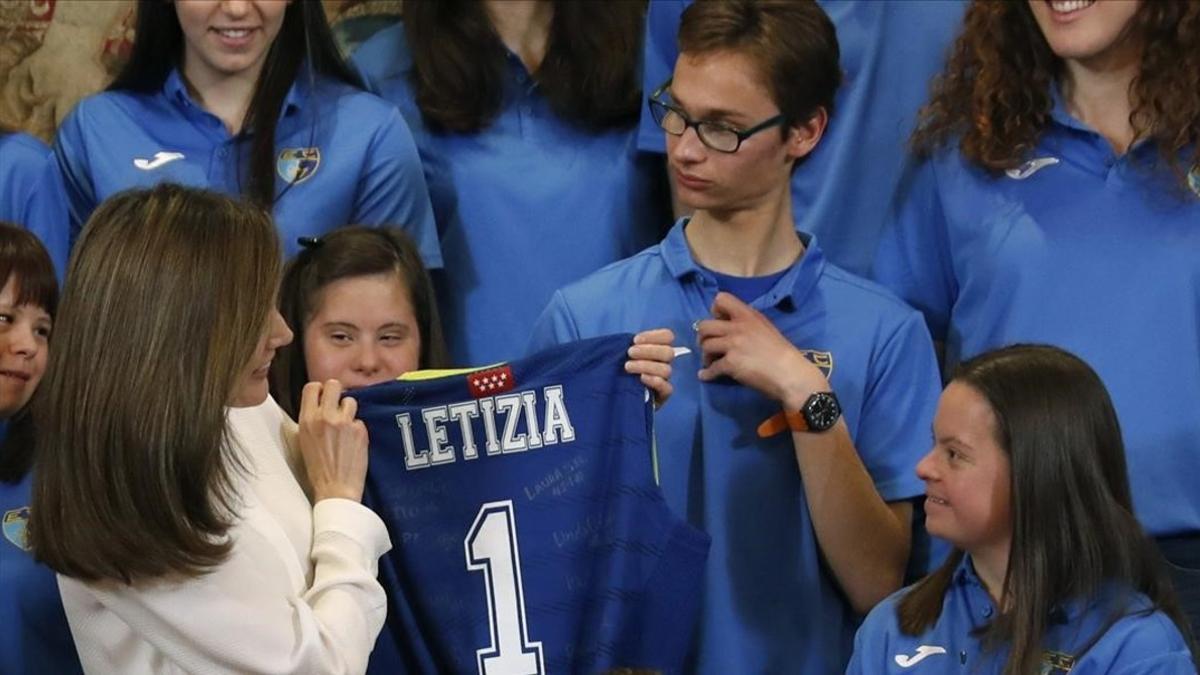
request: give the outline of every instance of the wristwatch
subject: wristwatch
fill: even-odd
[[[757,431],[759,437],[766,438],[788,430],[800,432],[825,432],[836,424],[842,413],[840,405],[833,392],[816,392],[809,397],[799,411],[784,411],[772,416],[760,424]]]

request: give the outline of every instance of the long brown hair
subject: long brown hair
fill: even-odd
[[[32,497],[30,537],[36,557],[58,572],[79,579],[132,581],[171,574],[196,575],[223,561],[232,546],[226,535],[237,502],[230,485],[236,465],[226,424],[226,409],[265,327],[277,285],[282,256],[274,226],[266,211],[215,193],[165,184],[146,190],[125,191],[102,203],[89,219],[71,261],[47,374],[34,399],[38,451]]]
[[[1062,76],[1063,66],[1044,38],[1026,2],[974,0],[966,12],[963,29],[954,46],[946,69],[935,81],[931,100],[921,111],[912,146],[922,155],[957,140],[962,154],[973,163],[994,173],[1022,164],[1050,122],[1052,85]],[[1131,26],[1144,44],[1139,71],[1128,92],[1133,107],[1129,121],[1138,139],[1152,139],[1166,164],[1186,188],[1186,172],[1200,165],[1200,0],[1174,0],[1167,2],[1143,1]],[[1179,157],[1186,152],[1191,154],[1181,162]]]
[[[336,44],[319,0],[293,0],[286,8],[281,29],[269,48],[243,123],[244,134],[239,139],[250,144],[247,166],[237,168],[247,170],[249,175],[242,185],[242,193],[259,205],[269,208],[277,201],[275,131],[287,93],[298,78],[324,76],[361,88],[360,79],[346,63]],[[184,38],[174,3],[160,0],[138,0],[134,43],[130,57],[107,90],[152,93],[160,90],[172,69],[182,65]]]
[[[638,117],[641,99],[639,66],[646,0],[622,0],[618,2],[555,0],[546,55],[532,78],[557,114],[581,126],[596,130],[633,125]],[[505,47],[493,28],[483,3],[478,0],[405,0],[403,7],[404,25],[413,60],[413,82],[417,104],[427,124],[434,130],[462,133],[476,132],[488,126],[501,110],[505,78]]]
[[[1145,595],[1174,622],[1191,645],[1188,624],[1180,609],[1159,552],[1134,517],[1123,442],[1116,414],[1102,381],[1084,361],[1058,348],[1035,345],[1014,345],[978,356],[960,365],[951,381],[968,385],[988,401],[996,420],[996,442],[1009,455],[1012,502],[1012,535],[1008,566],[1000,595],[1010,608],[982,629],[982,640],[986,650],[1006,643],[1012,647],[1003,671],[1004,675],[1025,675],[1038,672],[1044,635],[1054,609],[1070,601],[1095,596],[1106,582],[1117,582]],[[916,636],[931,628],[941,614],[944,598],[964,553],[958,550],[940,568],[913,587],[897,605],[899,624],[903,633]],[[1119,598],[1110,611],[1109,623],[1091,637],[1096,641],[1111,624],[1129,612],[1128,598]]]
[[[37,237],[19,226],[0,221],[0,286],[11,279],[16,287],[15,305],[30,305],[42,308],[53,320],[57,312],[58,288],[53,265],[46,250]],[[30,469],[34,452],[34,443],[32,422],[28,404],[10,418],[6,435],[0,447],[0,482],[14,483],[22,480]]]
[[[414,311],[421,344],[419,368],[442,368],[449,364],[433,287],[416,245],[408,235],[398,229],[351,226],[337,229],[321,238],[303,240],[305,248],[289,262],[285,269],[279,297],[279,310],[298,339],[278,351],[271,369],[271,391],[276,400],[294,419],[298,414],[302,389],[309,380],[303,341],[304,329],[317,308],[318,294],[330,284],[341,279],[394,273],[405,288]]]

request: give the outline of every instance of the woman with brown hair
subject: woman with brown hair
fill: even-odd
[[[406,0],[403,24],[385,29],[362,45],[353,56],[370,89],[397,106],[412,129],[425,170],[445,263],[434,277],[452,359],[456,364],[491,363],[524,355],[534,320],[559,287],[657,242],[668,202],[654,158],[638,155],[635,143],[640,97],[638,55],[645,10],[644,1],[580,2],[565,0]]]
[[[85,669],[92,672],[319,673],[362,672],[386,611],[384,593],[376,580],[377,558],[391,547],[383,522],[360,503],[366,469],[366,432],[337,381],[309,384],[301,397],[299,430],[267,394],[271,357],[293,337],[274,307],[281,257],[275,227],[266,211],[216,194],[164,184],[149,190],[122,193],[103,203],[91,216],[71,262],[56,334],[56,351],[35,407],[39,458],[33,491],[31,534],[35,555],[58,572],[64,607]]]
[[[1082,0],[1032,0],[1021,2],[975,2],[969,7],[962,32],[913,141],[926,159],[912,178],[876,259],[876,277],[924,313],[935,341],[945,344],[945,369],[986,350],[1015,342],[1045,342],[1069,349],[1093,365],[1108,388],[1123,421],[1135,514],[1164,550],[1192,625],[1200,624],[1200,493],[1193,478],[1200,473],[1200,331],[1200,284],[1195,254],[1200,248],[1200,7],[1198,0],[1121,2]]]
[[[981,355],[962,364],[942,394],[933,426],[933,447],[917,466],[917,475],[926,482],[927,531],[953,543],[956,552],[930,576],[884,601],[872,611],[858,632],[849,674],[914,672],[1028,675],[1052,673],[1195,674],[1186,634],[1187,627],[1159,555],[1133,516],[1120,427],[1104,385],[1087,364],[1067,352],[1049,346],[1017,345]]]

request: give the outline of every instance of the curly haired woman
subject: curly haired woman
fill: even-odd
[[[926,159],[914,175],[880,247],[875,276],[923,312],[935,339],[944,345],[946,369],[993,347],[1016,342],[1047,342],[1068,349],[1093,365],[1111,392],[1122,423],[1137,516],[1173,564],[1175,583],[1194,627],[1200,622],[1200,496],[1193,479],[1200,469],[1200,291],[1195,252],[1200,248],[1200,4],[1197,0],[1113,2],[1086,0],[1029,0],[1025,2],[973,2],[947,67],[923,113],[913,145]]]

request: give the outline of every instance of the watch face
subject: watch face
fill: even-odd
[[[825,431],[833,427],[841,415],[840,406],[835,396],[829,392],[820,392],[812,395],[805,404],[803,411],[808,427],[812,431]]]

